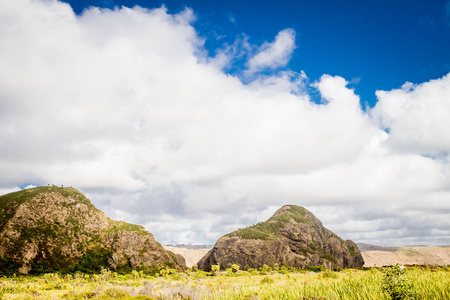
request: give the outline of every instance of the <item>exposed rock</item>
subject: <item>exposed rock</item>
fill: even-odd
[[[142,226],[135,225],[109,219],[104,213],[94,207],[89,199],[75,189],[71,188],[61,188],[53,186],[29,189],[5,195],[0,197],[0,270],[17,270],[21,273],[38,272],[66,269],[86,271],[98,270],[103,267],[117,270],[126,269],[153,269],[166,266],[179,269],[186,267],[182,260],[156,242],[152,234],[144,230]]]
[[[198,263],[199,268],[206,271],[210,271],[212,265],[219,264],[221,268],[228,268],[233,264],[239,265],[241,269],[258,268],[265,264],[272,267],[276,264],[299,268],[324,265],[329,268],[362,267],[364,262],[360,252],[356,244],[349,240],[345,241],[323,226],[321,222],[310,212],[302,207],[291,205],[286,205],[281,208],[268,220],[246,228],[235,231],[220,238],[213,247]]]

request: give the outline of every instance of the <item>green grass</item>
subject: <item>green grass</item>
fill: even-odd
[[[133,271],[129,274],[121,275],[104,269],[98,274],[88,275],[80,273],[64,275],[55,273],[36,276],[13,276],[0,278],[0,299],[94,299],[216,299],[220,300],[231,299],[333,299],[369,299],[386,300],[390,298],[382,286],[384,274],[381,270],[373,268],[366,270],[347,269],[340,272],[336,272],[329,270],[323,270],[318,273],[298,270],[289,272],[271,271],[262,276],[257,270],[252,274],[246,271],[230,272],[222,272],[215,276],[210,276],[210,273],[201,271],[180,273],[169,270],[153,276],[146,275],[142,272]],[[450,268],[429,268],[413,267],[407,269],[405,274],[412,286],[418,292],[417,299],[450,299]]]
[[[138,225],[127,223],[123,221],[116,221],[109,219],[108,220],[110,223],[111,227],[109,231],[106,233],[111,233],[111,232],[115,233],[119,233],[121,231],[131,231],[139,233],[141,235],[145,235],[152,236],[151,232],[146,231],[144,227],[140,225]]]

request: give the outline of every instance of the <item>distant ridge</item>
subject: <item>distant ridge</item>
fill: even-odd
[[[399,249],[399,247],[385,246],[381,246],[364,243],[356,243],[361,252],[370,251],[394,251],[398,249]]]
[[[171,247],[180,248],[191,249],[195,250],[196,249],[210,249],[214,246],[212,245],[190,245],[180,244],[174,245],[170,244],[163,247]]]
[[[398,264],[407,265],[425,265],[436,266],[434,265],[446,266],[450,265],[450,245],[440,246],[426,246],[422,245],[416,246],[390,247],[384,247],[365,244],[361,248],[365,263],[364,266],[369,267],[380,267]]]

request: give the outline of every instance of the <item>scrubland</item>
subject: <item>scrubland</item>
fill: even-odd
[[[21,276],[13,275],[0,277],[0,299],[169,299],[450,299],[450,267],[407,267],[394,266],[388,269],[349,269],[333,271],[320,268],[311,268],[307,270],[294,270],[283,267],[274,269],[267,267],[256,270],[241,271],[235,268],[213,273],[190,269],[184,273],[173,270],[162,270],[158,273],[150,275],[135,271],[128,274],[118,274],[105,269],[99,274],[63,274],[53,273],[34,276]]]

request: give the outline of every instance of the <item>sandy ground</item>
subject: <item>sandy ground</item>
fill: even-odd
[[[164,246],[165,249],[170,251],[176,254],[181,254],[186,260],[186,265],[187,267],[191,267],[199,261],[210,249],[190,249],[178,247],[168,246]]]
[[[366,267],[377,267],[393,265],[398,263],[404,265],[437,265],[445,266],[450,265],[450,246],[417,246],[415,247],[399,247],[394,250],[384,251],[368,251],[362,252]]]
[[[404,265],[437,265],[445,266],[450,265],[450,246],[417,246],[413,247],[400,247],[384,250],[366,251],[362,252],[366,267],[378,267],[394,265],[398,263]],[[186,266],[191,267],[198,262],[210,249],[189,249],[180,247],[164,246],[164,248],[177,254],[181,254],[186,260]]]

